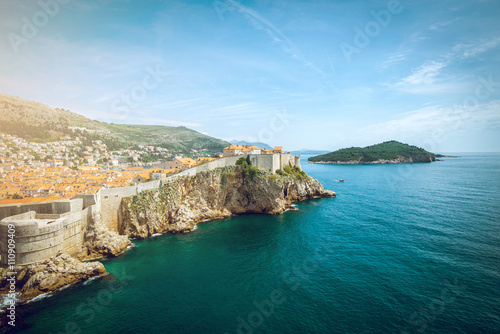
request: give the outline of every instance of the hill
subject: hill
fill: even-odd
[[[231,144],[236,145],[251,145],[256,146],[260,148],[269,150],[273,150],[274,148],[267,144],[260,142],[253,142],[241,141],[233,140],[232,139]]]
[[[388,141],[382,143],[362,148],[358,147],[345,148],[325,154],[309,158],[310,162],[320,163],[357,164],[373,164],[396,163],[430,162],[435,160],[435,154],[429,152],[424,149],[395,141]]]
[[[0,93],[0,132],[21,137],[29,141],[44,142],[78,137],[90,140],[101,140],[112,150],[130,148],[136,145],[152,145],[159,146],[180,154],[189,154],[194,151],[210,154],[221,153],[224,147],[229,146],[228,142],[205,135],[185,127],[177,127],[150,125],[110,124],[89,119],[83,116],[61,108],[53,108],[44,104]]]

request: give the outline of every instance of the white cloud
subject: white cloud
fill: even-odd
[[[419,67],[413,70],[411,74],[394,83],[386,84],[390,88],[399,90],[405,92],[421,94],[422,93],[437,93],[450,92],[459,88],[461,84],[458,82],[456,77],[447,76],[442,76],[443,69],[457,62],[464,61],[464,59],[476,57],[499,46],[500,44],[500,37],[489,39],[484,39],[477,42],[465,44],[463,43],[455,45],[450,52],[444,55],[438,60],[428,60]],[[404,54],[396,54],[384,62],[382,66],[404,60]],[[439,23],[441,25],[450,24],[456,20]]]
[[[412,52],[412,50],[406,50],[408,51],[398,52],[394,53],[390,55],[389,56],[386,60],[379,65],[381,69],[385,69],[395,64],[403,61],[406,60],[408,54]]]
[[[436,80],[436,78],[442,69],[447,65],[445,62],[433,61],[427,61],[410,75],[402,79],[393,86],[400,87],[420,85],[433,84]]]
[[[301,52],[292,42],[288,37],[284,34],[273,24],[257,12],[256,11],[237,2],[231,0],[231,4],[237,8],[239,12],[243,13],[255,29],[262,30],[270,37],[272,41],[280,45],[282,49],[294,59],[300,62],[305,66],[310,68],[317,73],[321,75],[325,75],[323,71],[302,56]]]
[[[476,43],[462,44],[457,44],[452,50],[457,53],[460,57],[464,58],[468,58],[477,56],[488,51],[497,47],[500,43],[500,37],[495,37],[497,38],[484,39]]]
[[[459,18],[454,18],[454,19],[447,21],[441,22],[437,22],[433,24],[429,27],[429,30],[439,31],[443,30],[443,28],[459,20]]]
[[[443,107],[439,106],[431,106],[416,110],[400,114],[397,118],[387,121],[370,125],[359,130],[360,132],[371,135],[380,136],[404,137],[419,136],[424,137],[437,131],[444,133],[448,133],[456,131],[482,131],[500,126],[500,100],[496,100],[487,103],[483,103],[472,107],[466,106]]]

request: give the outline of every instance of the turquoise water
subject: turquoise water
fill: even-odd
[[[500,333],[500,154],[465,154],[460,158],[429,164],[366,166],[302,165],[305,171],[339,194],[335,199],[316,199],[297,204],[299,211],[290,211],[280,216],[250,215],[202,224],[193,233],[162,236],[143,241],[134,241],[137,246],[124,256],[102,262],[114,278],[100,279],[64,290],[52,297],[39,300],[18,311],[18,326],[28,333]]]

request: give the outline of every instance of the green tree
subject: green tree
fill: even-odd
[[[244,157],[240,157],[237,161],[235,165],[238,166],[240,166],[245,167],[249,165],[247,161]]]
[[[251,161],[249,165],[249,158],[248,155],[246,159],[245,157],[240,157],[237,161],[235,165],[241,167],[245,173],[245,177],[248,177],[249,179],[253,179],[257,174],[259,170],[258,168],[251,165]]]

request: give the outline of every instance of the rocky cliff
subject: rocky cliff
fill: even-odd
[[[91,223],[87,224],[84,237],[83,251],[77,257],[81,259],[93,259],[113,257],[120,255],[129,247],[133,247],[133,245],[126,235],[120,235],[116,232],[108,229],[102,220],[100,213],[96,213],[92,218]]]
[[[280,175],[261,170],[254,176],[247,175],[242,167],[228,166],[186,177],[174,179],[169,183],[158,189],[143,192],[135,196],[123,199],[120,211],[119,233],[130,237],[145,238],[157,233],[172,232],[182,232],[192,230],[197,223],[209,220],[228,217],[234,214],[256,213],[279,214],[291,207],[293,201],[302,201],[309,198],[320,197],[335,197],[336,193],[324,189],[320,183],[304,174],[288,174]]]

